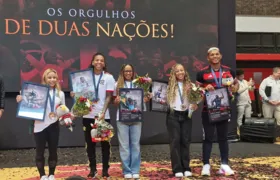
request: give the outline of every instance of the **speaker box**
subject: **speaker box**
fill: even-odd
[[[274,143],[276,139],[276,134],[277,124],[275,119],[273,118],[261,118],[254,117],[250,118],[247,118],[245,119],[243,124],[240,128],[240,139],[241,141],[260,142],[267,142]]]

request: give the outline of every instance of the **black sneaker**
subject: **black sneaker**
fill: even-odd
[[[110,174],[109,176],[108,171],[103,171],[102,173],[102,177],[105,178],[106,176],[106,178],[110,177]]]
[[[90,178],[95,178],[97,176],[98,172],[96,171],[90,171],[90,172],[87,177]]]

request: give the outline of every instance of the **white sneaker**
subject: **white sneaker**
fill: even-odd
[[[45,175],[41,177],[40,180],[49,180],[49,178]]]
[[[132,178],[132,174],[125,174],[124,177],[125,179],[129,179]]]
[[[189,177],[192,176],[192,172],[188,171],[185,171],[184,174],[185,177]]]
[[[227,176],[234,175],[234,171],[228,166],[230,165],[222,164],[218,172],[220,174]]]
[[[201,176],[210,176],[210,165],[209,164],[205,164],[202,169],[201,174]]]
[[[55,180],[55,179],[54,175],[50,175],[48,178],[48,180]]]
[[[175,173],[175,177],[179,178],[183,177],[183,173],[181,172],[177,173]]]
[[[138,179],[140,178],[140,175],[138,174],[133,174],[133,178]]]

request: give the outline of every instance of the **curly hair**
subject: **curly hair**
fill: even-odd
[[[176,76],[176,69],[178,66],[182,66],[184,68],[185,74],[184,80],[183,83],[183,92],[182,96],[185,97],[186,97],[187,91],[186,86],[191,83],[188,72],[187,72],[182,64],[175,64],[174,66],[173,64],[171,71],[168,84],[167,93],[167,102],[169,105],[170,106],[173,104],[176,98],[177,92],[178,94],[177,88],[178,90],[178,84]]]
[[[94,66],[92,65],[94,61],[94,59],[98,56],[102,56],[104,59],[104,64],[103,71],[106,72],[107,72],[107,65],[105,55],[101,54],[103,53],[98,52],[96,53],[92,56],[92,60],[90,66],[89,64],[89,68],[93,68],[94,70]]]
[[[123,66],[121,68],[117,82],[116,91],[117,92],[116,95],[119,95],[119,89],[124,87],[125,80],[124,75],[124,71],[126,66],[130,66],[132,69],[132,73],[133,73],[132,77],[132,81],[135,77],[135,73],[133,65],[129,64],[123,64]]]

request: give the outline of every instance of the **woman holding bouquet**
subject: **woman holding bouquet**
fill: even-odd
[[[197,104],[190,104],[187,98],[188,91],[191,86],[191,82],[187,73],[184,68],[181,64],[177,64],[172,67],[170,76],[168,84],[167,95],[167,101],[169,108],[167,115],[167,121],[166,123],[169,135],[170,145],[170,150],[172,170],[175,176],[175,177],[179,178],[184,176],[187,177],[192,176],[191,170],[189,165],[190,163],[189,146],[190,146],[192,127],[192,119],[188,117],[188,111],[191,106],[192,110],[197,110]]]
[[[106,122],[110,123],[110,117],[108,109],[108,106],[111,101],[112,94],[114,90],[115,80],[112,75],[106,72],[106,66],[105,57],[102,53],[97,53],[92,57],[92,61],[90,67],[93,68],[94,74],[94,92],[95,96],[93,100],[93,110],[87,115],[83,116],[84,133],[86,144],[86,149],[89,161],[90,171],[87,178],[94,178],[97,176],[96,159],[96,143],[92,141],[91,134],[92,126],[90,125],[95,123],[95,120],[101,120],[105,119]],[[107,141],[101,141],[102,155],[102,162],[103,166],[102,173],[102,177],[110,177],[108,172],[109,168],[110,150],[110,143]],[[70,96],[74,97],[75,95],[72,91]]]
[[[57,150],[59,138],[59,126],[58,119],[55,112],[55,107],[60,104],[65,105],[65,96],[63,90],[62,92],[58,80],[58,75],[55,69],[48,69],[44,71],[42,78],[42,84],[48,85],[50,86],[49,97],[44,121],[36,121],[35,119],[34,126],[34,135],[36,146],[36,157],[35,159],[37,168],[40,174],[41,180],[55,180],[54,174],[57,162],[58,157],[57,156]],[[48,163],[49,167],[49,176],[46,175],[44,170],[45,162],[44,152],[46,143],[48,143],[49,155]],[[17,102],[22,101],[23,97],[19,94],[16,98]]]
[[[122,161],[123,173],[125,179],[134,178],[138,179],[139,177],[141,159],[140,146],[140,142],[142,122],[131,122],[129,123],[119,122],[119,109],[117,112],[117,122],[118,134],[119,146],[120,156]],[[115,88],[114,95],[115,97],[114,102],[117,106],[120,102],[120,98],[119,89],[122,88],[136,88],[136,85],[132,82],[135,77],[135,71],[133,66],[129,64],[126,64],[122,66]],[[148,97],[144,97],[144,102],[148,102],[150,100]]]

